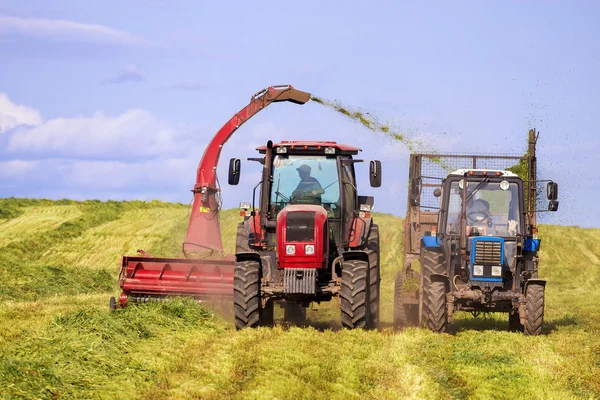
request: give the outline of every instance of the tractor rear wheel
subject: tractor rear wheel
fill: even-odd
[[[406,316],[405,303],[403,297],[402,287],[404,282],[404,270],[400,270],[396,275],[394,293],[394,326],[397,330],[408,326],[409,324],[407,314]]]
[[[369,271],[369,265],[366,261],[360,260],[349,260],[343,262],[342,277],[342,288],[340,296],[340,303],[342,326],[349,329],[360,328],[370,328],[370,320],[369,287],[368,283]]]
[[[446,275],[446,269],[444,265],[442,253],[429,250],[422,247],[420,260],[421,264],[421,273],[422,308],[423,318],[422,323],[425,323],[426,327],[433,331],[441,333],[446,331],[448,321],[446,295],[446,286],[444,282],[438,281],[432,281],[431,276],[435,274],[442,275]]]
[[[532,284],[527,287],[526,298],[526,315],[524,327],[524,331],[525,335],[537,335],[541,334],[544,318],[544,305],[545,289],[543,285]]]
[[[235,324],[237,329],[249,327],[258,327],[261,323],[261,318],[265,313],[261,306],[261,297],[260,288],[261,270],[260,263],[256,261],[243,261],[241,262],[236,262],[234,269],[234,308]]]
[[[372,223],[369,235],[368,242],[369,274],[369,286],[370,322],[370,327],[375,328],[379,326],[380,318],[380,283],[381,279],[380,266],[380,258],[379,235],[378,225]]]

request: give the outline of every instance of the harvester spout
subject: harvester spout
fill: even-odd
[[[290,85],[270,86],[256,93],[252,96],[249,104],[233,116],[215,135],[207,147],[198,167],[196,183],[193,190],[194,196],[193,207],[190,214],[190,219],[183,249],[185,254],[213,251],[222,252],[222,244],[218,217],[219,209],[219,203],[217,199],[217,193],[221,190],[217,186],[216,172],[219,159],[223,146],[240,126],[273,102],[283,102],[287,101],[297,104],[304,104],[309,101],[311,97],[309,93],[297,90]]]

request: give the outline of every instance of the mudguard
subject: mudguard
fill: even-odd
[[[441,249],[441,245],[439,241],[439,237],[437,236],[423,236],[422,240],[422,244],[427,248],[432,250],[437,249],[435,248]]]
[[[446,291],[450,291],[450,281],[447,275],[439,274],[431,274],[430,277],[431,282],[442,282],[444,283],[446,287]]]
[[[236,262],[247,261],[257,261],[262,264],[260,254],[256,252],[240,252],[235,255]]]
[[[545,287],[546,285],[546,280],[540,279],[529,279],[525,284],[525,293],[527,293],[527,289],[529,286],[530,285],[537,285]]]

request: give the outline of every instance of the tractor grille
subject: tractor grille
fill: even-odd
[[[501,265],[502,259],[501,261],[502,242],[496,241],[485,241],[481,240],[476,242],[475,251],[475,264],[480,264],[497,265]]]
[[[284,269],[284,293],[293,294],[315,294],[316,292],[317,271],[314,269],[304,269],[290,268],[288,269]]]
[[[294,211],[296,212],[289,212],[286,216],[286,241],[291,242],[306,242],[314,240],[314,222],[316,213],[314,212]]]

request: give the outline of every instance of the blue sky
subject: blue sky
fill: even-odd
[[[0,196],[88,199],[158,199],[189,203],[197,165],[210,137],[259,90],[273,84],[289,84],[319,96],[369,111],[437,151],[512,153],[523,152],[528,128],[541,131],[538,149],[540,177],[559,181],[561,201],[560,212],[543,214],[543,222],[600,228],[600,215],[596,200],[600,195],[600,181],[595,167],[600,148],[596,117],[600,108],[599,2],[520,1],[516,2],[307,2],[99,1],[3,1],[0,5]],[[364,194],[376,195],[376,210],[401,215],[405,214],[408,152],[402,145],[375,134],[314,103],[301,106],[277,104],[259,114],[240,129],[224,148],[218,173],[224,183],[228,157],[253,157],[255,147],[269,140],[302,139],[334,140],[363,147],[363,159],[381,159],[385,170],[382,189],[368,187],[366,164],[358,167]],[[223,186],[224,206],[228,208],[249,199],[259,171],[254,163],[243,164],[242,183],[236,187]]]

